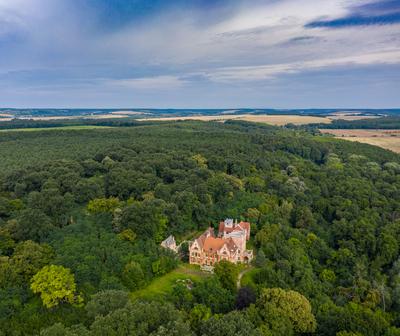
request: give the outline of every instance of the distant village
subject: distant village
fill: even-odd
[[[250,237],[250,222],[238,222],[231,219],[226,219],[219,223],[218,234],[215,234],[214,228],[210,227],[201,235],[189,243],[189,263],[192,264],[200,265],[202,269],[211,271],[216,263],[222,260],[226,260],[235,263],[249,263],[253,258],[253,251],[246,249],[246,244]],[[178,252],[178,248],[174,236],[171,235],[161,243],[162,247]]]

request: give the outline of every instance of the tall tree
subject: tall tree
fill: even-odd
[[[67,303],[80,305],[83,300],[81,296],[77,294],[74,276],[69,269],[67,269],[61,266],[53,265],[42,267],[42,269],[31,279],[31,288],[34,293],[39,293],[43,303],[48,309],[56,306],[63,302]]]

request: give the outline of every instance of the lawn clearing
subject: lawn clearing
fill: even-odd
[[[176,269],[165,275],[155,279],[145,288],[134,292],[130,295],[134,299],[140,298],[149,299],[159,299],[170,293],[177,280],[184,280],[189,279],[194,282],[199,281],[204,278],[210,276],[210,274],[205,272],[201,271],[198,266],[194,265],[183,264]]]
[[[247,286],[250,287],[254,285],[254,281],[253,279],[255,274],[259,272],[261,270],[257,268],[253,268],[246,271],[241,278],[240,283],[242,288]]]

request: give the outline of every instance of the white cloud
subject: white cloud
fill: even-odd
[[[105,82],[109,85],[124,87],[124,88],[141,89],[146,89],[144,90],[153,89],[175,89],[180,87],[186,82],[181,79],[177,77],[173,76],[155,76],[151,77],[147,77],[127,79],[114,80]]]
[[[342,1],[326,1],[304,0],[282,0],[268,3],[260,7],[244,9],[231,19],[218,25],[217,29],[222,32],[247,30],[265,26],[270,27],[293,25],[303,25],[308,21],[323,16],[338,16],[345,15],[348,11],[345,6],[346,2]]]
[[[400,64],[400,50],[358,55],[339,58],[321,59],[310,61],[265,65],[238,67],[221,68],[209,73],[202,74],[211,80],[219,82],[246,81],[258,81],[276,77],[281,74],[296,73],[320,69],[329,67],[360,66],[365,65]]]

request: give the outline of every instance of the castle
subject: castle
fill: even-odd
[[[250,237],[250,223],[246,222],[242,222],[238,223],[232,219],[227,219],[219,224],[218,236],[216,237],[213,228],[209,228],[201,235],[189,244],[189,260],[190,264],[196,264],[209,267],[222,260],[226,260],[235,263],[247,263],[251,261],[253,257],[253,250],[246,250],[246,243]]]

